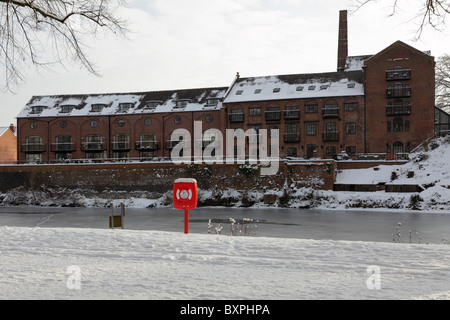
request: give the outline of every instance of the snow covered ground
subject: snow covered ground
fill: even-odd
[[[450,299],[450,245],[381,243],[374,242],[286,239],[275,238],[188,234],[172,232],[92,229],[0,227],[0,299],[191,299],[195,300],[214,299],[272,299],[279,300],[302,299]]]

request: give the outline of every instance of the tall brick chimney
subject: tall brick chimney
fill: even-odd
[[[348,33],[347,14],[347,10],[341,10],[339,13],[339,21],[338,44],[338,49],[337,72],[344,71],[347,55],[348,57]]]

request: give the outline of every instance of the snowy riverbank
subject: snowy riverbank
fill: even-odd
[[[450,246],[441,244],[408,244],[349,241],[311,240],[189,234],[153,231],[111,230],[92,229],[0,227],[0,253],[2,257],[0,273],[0,299],[232,299],[272,299],[279,300],[302,299],[450,299]]]

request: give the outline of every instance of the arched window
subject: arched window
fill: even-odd
[[[56,136],[55,152],[56,151],[72,151],[73,144],[72,143],[72,136],[66,135],[59,135],[61,136]]]

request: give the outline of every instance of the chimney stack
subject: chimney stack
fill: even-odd
[[[338,44],[338,52],[337,71],[339,72],[344,71],[345,67],[346,59],[348,55],[348,33],[347,14],[347,10],[341,10],[339,13],[339,21]]]
[[[10,129],[14,134],[16,129],[14,124],[10,124],[9,130]]]

